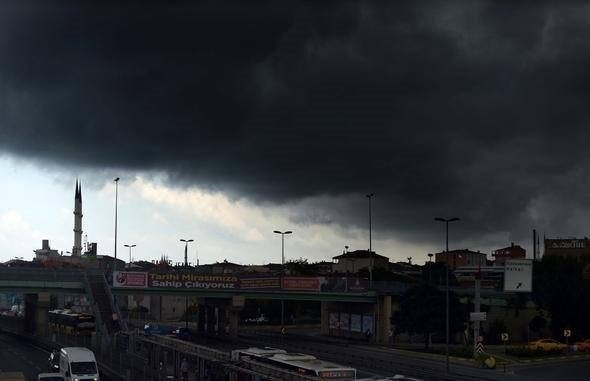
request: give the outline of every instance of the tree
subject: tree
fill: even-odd
[[[586,337],[590,336],[590,327],[587,323],[587,318],[590,314],[590,280],[584,279],[583,272],[589,261],[588,257],[579,259],[566,257],[546,256],[541,261],[535,262],[533,270],[533,289],[532,298],[539,308],[547,311],[550,318],[549,328],[556,337],[561,337],[563,328],[570,328],[574,331],[574,335]]]
[[[400,310],[395,313],[393,320],[396,325],[396,330],[401,332],[418,333],[424,334],[426,349],[430,343],[428,339],[431,333],[439,332],[446,333],[446,318],[445,314],[446,304],[446,299],[445,292],[427,284],[420,284],[410,289],[409,289],[403,297],[400,304]],[[456,295],[451,292],[449,297],[450,313],[450,330],[451,334],[464,330],[464,323],[467,319],[466,306],[462,305]]]

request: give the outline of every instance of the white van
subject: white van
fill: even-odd
[[[64,377],[66,381],[98,381],[99,377],[98,368],[94,354],[91,350],[83,347],[66,347],[61,349],[60,354],[60,372]]]

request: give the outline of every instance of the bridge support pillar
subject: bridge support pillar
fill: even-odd
[[[321,321],[321,334],[324,335],[329,335],[330,331],[329,324],[329,302],[327,301],[321,301],[321,313],[320,317]]]
[[[226,310],[227,314],[226,316],[228,320],[226,323],[227,325],[227,330],[224,326],[227,334],[234,340],[238,338],[239,319],[239,312],[244,308],[245,302],[245,298],[241,295],[234,295],[230,301],[229,306]]]
[[[377,300],[376,311],[376,329],[375,338],[376,342],[383,344],[387,344],[389,341],[389,331],[391,327],[392,306],[391,295],[379,295]]]

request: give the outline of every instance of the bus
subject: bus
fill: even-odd
[[[73,335],[89,335],[95,330],[95,319],[94,315],[85,313],[76,313],[70,310],[61,310],[56,310],[48,311],[48,316],[49,326],[52,331]]]
[[[248,358],[257,361],[295,372],[302,375],[306,375],[314,377],[318,377],[323,380],[328,380],[347,381],[356,379],[356,369],[321,360],[311,355],[299,353],[290,353],[281,349],[269,347],[260,348],[254,347],[244,349],[240,349],[232,351],[232,361],[238,361]]]

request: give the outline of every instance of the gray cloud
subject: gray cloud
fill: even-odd
[[[365,192],[376,192],[376,221],[382,235],[393,233],[410,241],[429,241],[438,231],[433,215],[460,215],[465,221],[459,231],[464,240],[475,242],[503,231],[515,240],[527,239],[533,226],[554,234],[584,234],[588,226],[578,217],[588,211],[586,191],[588,124],[590,9],[582,2],[561,3],[468,1],[446,2],[313,2],[198,3],[177,1],[72,6],[53,3],[2,2],[0,27],[0,150],[11,154],[67,166],[166,171],[173,183],[214,187],[262,201],[287,202],[308,197],[358,194],[358,202],[326,201],[311,211],[293,214],[295,220],[362,225],[366,208]]]

